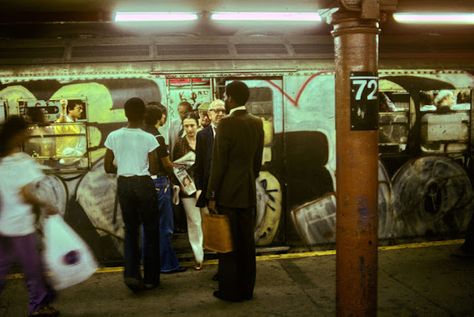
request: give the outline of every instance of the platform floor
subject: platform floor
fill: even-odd
[[[171,275],[162,275],[162,285],[157,289],[136,295],[130,292],[122,283],[121,268],[108,268],[102,269],[86,282],[62,291],[55,305],[61,312],[61,316],[260,316],[335,316],[335,258],[334,251],[312,252],[262,256],[258,258],[257,269],[257,279],[254,300],[241,303],[225,303],[213,297],[212,292],[218,284],[210,279],[216,271],[216,261],[206,261],[204,271],[196,271],[191,268],[187,272]],[[474,316],[474,260],[460,259],[450,256],[450,252],[459,246],[460,240],[401,245],[381,248],[379,252],[378,291],[378,316]],[[6,288],[0,297],[0,316],[11,317],[26,316],[27,293],[22,279],[17,274],[9,278]]]

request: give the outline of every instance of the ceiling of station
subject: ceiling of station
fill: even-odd
[[[143,36],[192,36],[275,35],[329,35],[333,27],[323,22],[309,23],[298,22],[286,23],[218,23],[209,19],[209,12],[222,11],[313,11],[337,4],[337,0],[277,0],[269,1],[247,0],[182,0],[178,1],[162,0],[99,0],[1,0],[0,5],[0,38],[7,39],[42,38],[91,38]],[[113,14],[116,10],[153,11],[189,11],[201,13],[198,21],[188,22],[146,23],[125,27],[112,22]],[[444,27],[402,25],[394,22],[389,13],[384,18],[381,26],[383,34],[418,34],[434,36],[441,34],[472,35],[474,31],[474,26],[442,26]],[[414,1],[408,0],[398,0],[398,11],[423,10],[430,10],[474,12],[474,1],[458,0],[445,1],[437,0]]]

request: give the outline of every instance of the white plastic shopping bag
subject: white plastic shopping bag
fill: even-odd
[[[45,247],[44,254],[45,264],[50,273],[51,277],[52,286],[57,290],[66,288],[84,281],[90,277],[97,269],[97,263],[92,253],[87,245],[67,223],[63,219],[60,215],[54,215],[47,217],[44,221],[44,241]]]

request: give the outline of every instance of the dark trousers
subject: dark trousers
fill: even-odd
[[[6,276],[12,263],[15,261],[20,264],[23,270],[29,295],[28,313],[31,314],[41,308],[51,303],[55,296],[54,291],[48,286],[44,277],[44,269],[41,256],[38,251],[37,238],[35,232],[26,236],[10,237],[0,236],[0,294],[4,286]]]
[[[242,209],[219,207],[219,212],[228,216],[230,221],[231,230],[234,250],[231,253],[219,254],[219,265],[218,269],[219,283],[219,290],[224,297],[235,300],[242,300],[252,298],[255,283],[256,271],[255,242],[254,238],[255,226],[255,208]]]
[[[148,176],[136,176],[126,177],[120,176],[118,179],[118,196],[122,212],[122,216],[125,226],[124,259],[124,278],[135,278],[141,280],[140,265],[139,231],[142,224],[144,233],[143,252],[144,283],[149,284],[158,285],[160,281],[159,232],[159,215],[156,191],[152,179]]]

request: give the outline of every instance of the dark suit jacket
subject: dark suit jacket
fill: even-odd
[[[239,110],[234,112],[229,116],[221,119],[217,128],[213,151],[212,165],[207,194],[207,198],[215,197],[216,204],[221,206],[233,208],[247,208],[256,206],[256,186],[255,181],[258,176],[261,166],[264,138],[263,123],[260,119],[248,113],[244,110]]]
[[[198,202],[197,200],[196,206],[201,207],[205,207],[207,203],[206,194],[210,174],[214,137],[211,124],[209,126],[198,132],[196,138],[196,156],[194,170],[195,184],[197,189],[203,191],[200,196]]]

